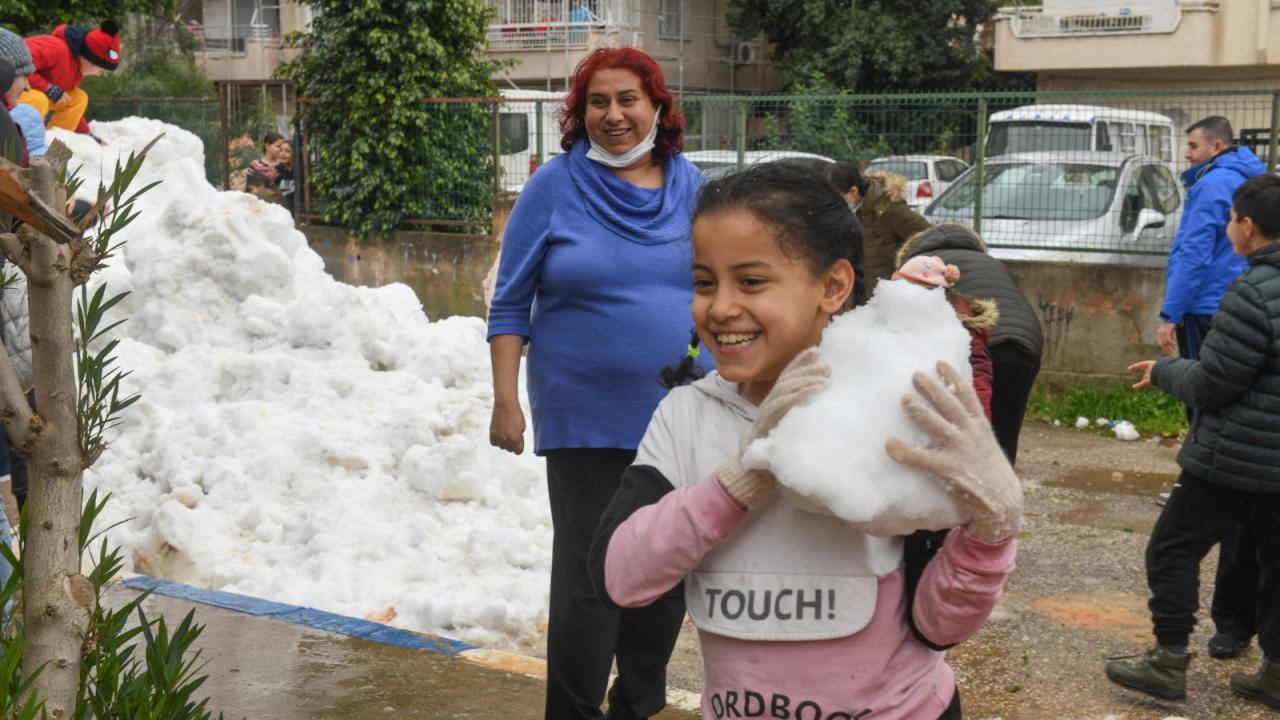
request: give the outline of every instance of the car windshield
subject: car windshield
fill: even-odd
[[[1006,121],[993,123],[989,131],[985,151],[988,156],[1026,152],[1050,151],[1054,152],[1091,150],[1092,129],[1088,123],[1073,123],[1030,121]]]
[[[899,160],[887,160],[869,162],[866,173],[891,173],[903,176],[909,181],[924,180],[928,178],[927,167],[924,162]]]
[[[1103,165],[1046,162],[1038,163],[1027,162],[989,165],[985,169],[983,195],[983,217],[997,219],[1055,220],[1086,220],[1101,216],[1111,204],[1116,188],[1119,168]],[[929,215],[941,218],[973,216],[977,173],[971,170],[950,187],[927,211]]]

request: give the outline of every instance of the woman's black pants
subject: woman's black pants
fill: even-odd
[[[599,520],[636,453],[629,449],[559,449],[546,452],[549,498],[554,531],[547,639],[547,671],[546,720],[570,720],[607,717],[613,720],[631,720],[656,714],[665,705],[666,667],[681,627],[685,609],[682,600],[674,603],[668,596],[644,608],[615,610],[606,607],[597,598],[587,570],[587,557]],[[606,717],[601,711],[612,663],[616,657],[618,677],[608,692],[609,711]]]

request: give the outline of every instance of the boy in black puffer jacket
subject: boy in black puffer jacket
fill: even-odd
[[[1183,471],[1147,545],[1146,562],[1154,629],[1158,645],[1137,661],[1110,661],[1105,672],[1113,682],[1170,700],[1184,697],[1188,641],[1197,611],[1199,564],[1211,547],[1243,524],[1255,532],[1261,576],[1258,603],[1258,636],[1265,658],[1255,674],[1234,673],[1229,684],[1235,692],[1280,710],[1280,176],[1262,175],[1245,182],[1235,193],[1227,232],[1236,253],[1247,258],[1250,268],[1230,286],[1206,336],[1198,360],[1171,357],[1136,363],[1129,369],[1145,373],[1135,389],[1154,384],[1198,411],[1177,459]]]

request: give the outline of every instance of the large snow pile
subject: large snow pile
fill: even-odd
[[[832,369],[829,384],[808,403],[791,411],[767,437],[754,443],[745,457],[745,465],[771,467],[788,496],[803,508],[826,511],[855,524],[873,523],[877,535],[901,535],[920,529],[939,529],[963,525],[964,518],[952,495],[931,476],[897,464],[883,451],[886,439],[893,436],[923,446],[930,441],[900,407],[903,395],[913,392],[911,378],[917,370],[933,374],[938,360],[944,360],[971,378],[968,359],[969,337],[941,290],[929,290],[906,281],[880,282],[868,305],[836,318],[825,331],[819,349],[820,359]]]
[[[118,160],[163,132],[134,185],[163,180],[138,203],[139,217],[124,233],[125,251],[94,280],[133,293],[119,308],[129,319],[120,329],[119,363],[131,373],[124,385],[142,394],[112,438],[112,445],[87,475],[87,486],[113,495],[103,524],[128,519],[109,536],[124,548],[136,572],[358,616],[394,617],[391,624],[487,645],[536,645],[545,619],[551,533],[541,459],[498,452],[487,443],[491,403],[490,370],[482,320],[457,317],[430,322],[409,287],[358,288],[333,281],[283,208],[242,193],[217,191],[204,178],[201,142],[189,132],[151,120],[134,118],[94,125],[105,147],[82,135],[53,133],[73,149],[87,198]]]

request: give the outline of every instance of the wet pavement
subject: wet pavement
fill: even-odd
[[[229,719],[270,720],[439,720],[484,719],[542,720],[544,681],[522,673],[540,671],[540,663],[509,656],[462,657],[392,646],[368,640],[346,637],[267,617],[262,617],[152,594],[143,605],[148,614],[176,622],[195,606],[197,622],[206,626],[197,644],[208,679],[200,692],[210,696],[209,708]],[[138,591],[116,586],[108,602],[124,602]],[[691,720],[697,715],[669,710],[656,717],[662,720]]]
[[[1210,659],[1203,647],[1213,630],[1208,615],[1216,553],[1202,565],[1200,624],[1192,639],[1195,656],[1188,677],[1188,700],[1164,703],[1110,684],[1103,675],[1105,658],[1141,652],[1152,643],[1143,562],[1145,543],[1159,512],[1153,494],[1168,489],[1176,475],[1177,442],[1143,440],[1126,444],[1108,437],[1035,423],[1024,430],[1018,468],[1025,485],[1027,524],[1020,538],[1018,565],[995,612],[981,633],[948,654],[957,675],[966,718],[1014,720],[1157,720],[1165,718],[1222,718],[1260,720],[1278,715],[1232,695],[1227,684],[1231,672],[1253,672],[1262,656],[1255,643],[1236,661]],[[201,642],[212,708],[229,719],[292,720],[399,718],[542,718],[542,665],[536,658],[471,651],[471,658],[400,648],[202,605],[196,615],[207,627]],[[701,691],[701,666],[695,630],[687,622],[669,667],[669,683],[686,702]],[[152,597],[148,609],[176,620],[192,606],[185,601]],[[658,719],[694,719],[697,714],[668,709]]]
[[[1106,436],[1029,422],[1022,434],[1017,470],[1024,481],[1027,524],[1019,539],[1018,565],[995,612],[979,634],[948,653],[948,662],[955,668],[966,718],[1014,720],[1160,720],[1166,718],[1256,720],[1280,718],[1280,714],[1232,695],[1227,685],[1231,672],[1253,672],[1262,658],[1256,642],[1240,659],[1225,661],[1210,658],[1204,648],[1213,628],[1207,612],[1216,564],[1216,551],[1202,565],[1200,624],[1191,641],[1197,656],[1191,661],[1186,702],[1163,702],[1110,684],[1102,673],[1106,658],[1142,652],[1153,643],[1144,573],[1144,548],[1159,511],[1154,495],[1171,487],[1179,469],[1174,461],[1179,443],[1162,439],[1125,443]],[[696,633],[686,624],[671,665],[672,683],[694,692],[701,688]]]

